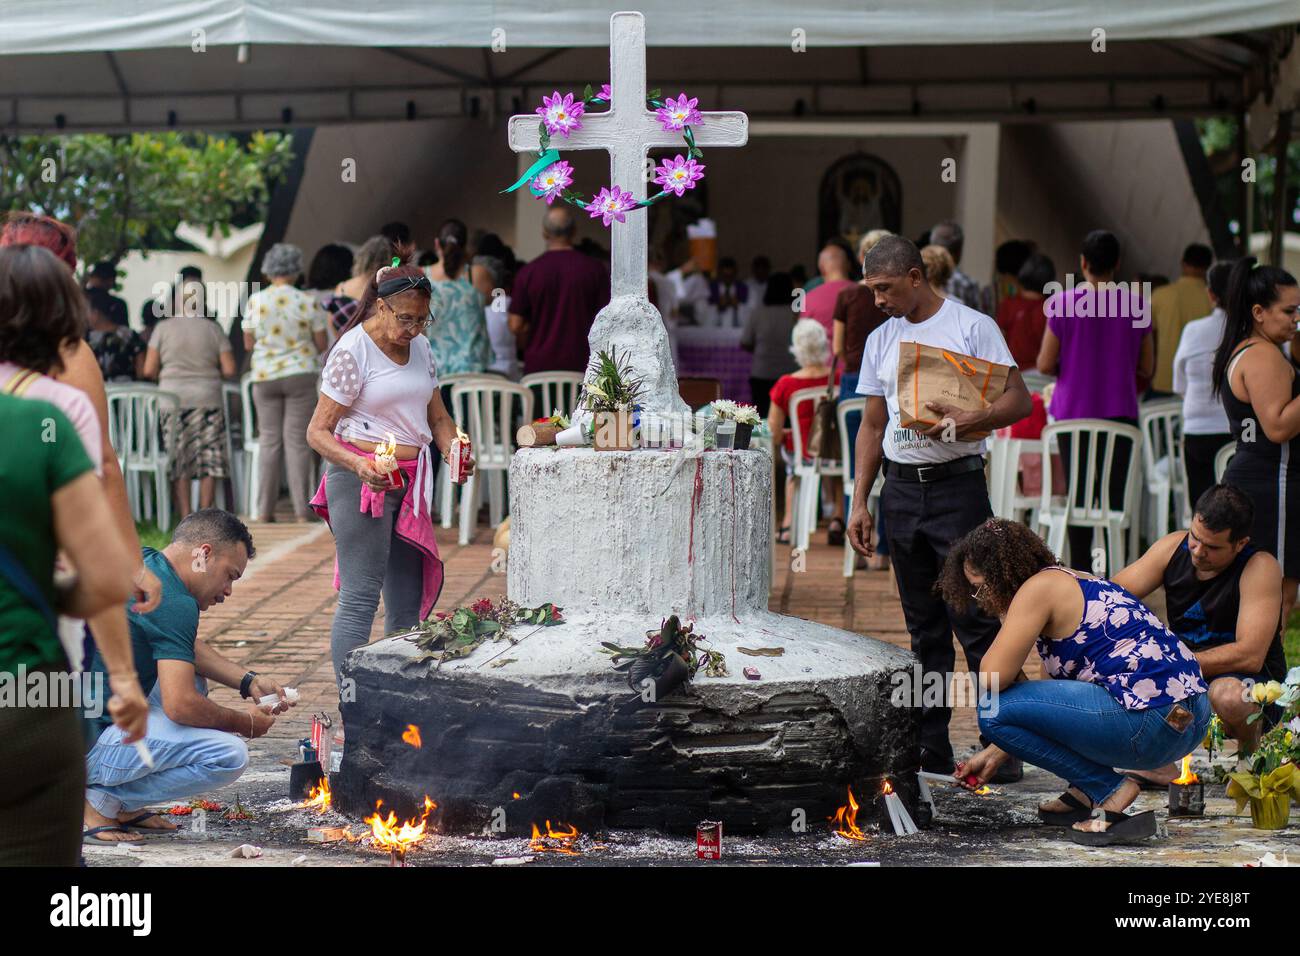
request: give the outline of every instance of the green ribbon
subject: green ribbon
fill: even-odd
[[[514,184],[500,193],[513,192],[534,178],[544,169],[559,159],[559,152],[553,149],[547,149]]]

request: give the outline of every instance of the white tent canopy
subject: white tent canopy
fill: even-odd
[[[165,128],[245,129],[436,118],[495,117],[531,110],[542,94],[607,81],[609,14],[621,6],[581,0],[473,3],[438,0],[185,0],[163,5],[154,0],[1,0],[0,5],[0,129],[10,133]],[[651,85],[688,91],[706,106],[725,104],[759,118],[1037,121],[1069,119],[1193,116],[1243,112],[1274,88],[1279,63],[1294,46],[1298,0],[1093,0],[873,0],[874,10],[850,10],[839,4],[790,4],[773,0],[645,0]]]
[[[138,50],[192,46],[195,30],[203,30],[208,45],[249,43],[357,46],[488,47],[499,28],[510,46],[560,48],[608,45],[608,15],[621,7],[589,0],[472,2],[461,0],[184,0],[163,4],[146,0],[6,0],[0,10],[0,54]],[[688,3],[671,0],[648,0],[628,6],[646,14],[648,43],[653,46],[790,47],[793,29],[804,30],[810,47],[932,44],[1089,42],[1094,29],[1103,29],[1110,40],[1190,38],[1254,31],[1296,21],[1300,17],[1295,0],[1163,0],[1159,3],[1109,0],[1084,3],[1055,0],[913,0],[875,3],[858,11],[843,3],[791,4],[734,0]]]

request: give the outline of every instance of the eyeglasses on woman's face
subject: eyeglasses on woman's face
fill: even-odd
[[[431,308],[426,310],[424,315],[408,313],[398,313],[385,301],[387,307],[400,327],[405,331],[415,333],[422,332],[435,320]]]

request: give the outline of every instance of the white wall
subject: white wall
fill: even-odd
[[[435,120],[316,128],[304,171],[304,176],[284,240],[301,246],[308,261],[319,247],[330,242],[361,243],[388,221],[404,221],[411,227],[414,241],[422,248],[430,248],[440,222],[449,217],[461,218],[472,232],[479,228],[496,232],[508,243],[514,242],[514,198],[496,194],[515,180],[515,159],[507,145],[504,121],[493,128],[485,119]],[[343,162],[355,160],[356,182],[342,181]]]
[[[1119,236],[1122,249],[1121,276],[1128,279],[1143,271],[1177,278],[1182,251],[1191,242],[1209,243],[1208,231],[1170,120],[1144,120],[1003,126],[999,156],[997,241],[1032,238],[1054,262],[1059,273],[1078,272],[1079,249],[1083,236],[1092,229],[1105,228]]]

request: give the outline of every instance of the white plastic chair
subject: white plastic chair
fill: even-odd
[[[450,482],[447,468],[440,468],[435,485],[435,492],[440,526],[447,529],[452,527],[457,508],[457,493],[461,486],[454,485]],[[499,377],[473,373],[453,373],[439,377],[439,388],[487,378],[492,381],[500,381]],[[437,448],[430,447],[431,454],[438,454]],[[456,419],[454,407],[448,409]],[[461,422],[462,429],[465,423]]]
[[[1216,453],[1214,465],[1216,483],[1222,483],[1228,466],[1236,451],[1236,442],[1229,442],[1220,448]]]
[[[235,509],[242,507],[246,502],[245,468],[246,462],[242,446],[236,447],[232,425],[237,419],[234,399],[239,398],[242,406],[242,399],[240,385],[233,382],[223,382],[222,388],[223,409],[226,423],[225,438],[227,457],[230,467],[230,483]],[[218,484],[218,494],[223,495],[224,482]],[[241,423],[241,441],[242,443],[242,409],[238,419]]]
[[[111,385],[106,387],[109,411],[110,435],[122,466],[133,517],[137,520],[155,520],[161,530],[169,530],[171,517],[170,442],[164,440],[162,420],[164,412],[172,412],[172,423],[180,409],[179,396],[150,385]],[[153,483],[152,494],[146,491],[142,481],[146,477]]]
[[[251,391],[252,377],[250,372],[242,378],[239,386],[242,406],[242,426],[243,460],[242,464],[243,492],[241,496],[237,489],[238,507],[242,507],[244,516],[255,516],[257,504],[256,500],[260,473],[260,459],[256,413]]]
[[[476,470],[461,487],[460,502],[459,544],[467,545],[471,539],[481,492],[480,477],[485,478],[488,490],[490,523],[494,528],[500,524],[508,510],[505,489],[505,477],[514,449],[515,421],[514,404],[517,399],[522,407],[522,421],[532,421],[533,393],[528,387],[494,376],[459,382],[452,388],[451,399],[454,418],[470,436]]]
[[[538,411],[540,416],[549,416],[556,408],[565,414],[571,414],[574,409],[584,378],[582,373],[564,371],[552,371],[525,375],[518,381],[521,386],[540,388],[541,399]]]
[[[854,460],[854,449],[849,442],[848,415],[855,413],[865,415],[866,397],[840,400],[837,406],[841,449],[841,460],[845,495],[852,499],[854,492],[854,479],[850,477],[851,469],[848,464]],[[856,556],[846,533],[844,547],[843,575],[850,578],[854,575],[856,567]],[[877,474],[871,490],[868,495],[868,508],[873,514],[884,483],[883,468]]]
[[[798,390],[791,395],[787,427],[791,430],[795,464],[793,475],[796,482],[796,493],[794,505],[794,514],[791,519],[791,540],[798,549],[806,551],[818,522],[820,511],[820,484],[823,477],[842,477],[844,473],[843,462],[829,462],[823,459],[803,459],[802,432],[798,412],[801,405],[811,402],[816,408],[816,402],[827,393],[826,385]]]
[[[1171,531],[1170,506],[1181,521],[1186,505],[1187,491],[1182,436],[1182,400],[1175,399],[1144,402],[1139,411],[1138,425],[1143,437],[1142,448],[1143,472],[1149,508],[1147,524],[1149,539],[1154,542]]]
[[[1042,493],[1037,521],[1051,550],[1063,559],[1068,540],[1067,529],[1070,525],[1089,527],[1106,534],[1107,575],[1115,573],[1139,553],[1138,530],[1138,511],[1142,490],[1142,476],[1138,464],[1142,434],[1138,428],[1100,419],[1072,419],[1047,425],[1042,432],[1041,448],[1044,464]],[[1066,468],[1068,489],[1064,495],[1054,494],[1050,460],[1061,435],[1071,436],[1070,458]],[[1111,501],[1110,484],[1116,445],[1122,441],[1132,444],[1122,502]],[[1084,438],[1088,441],[1086,454],[1081,453]],[[1084,504],[1075,504],[1081,498]]]
[[[1020,489],[1020,476],[1021,454],[1027,451],[1036,452],[1039,444],[1035,440],[1006,437],[995,434],[987,439],[989,451],[988,464],[988,482],[990,501],[993,513],[996,517],[1033,524],[1032,514],[1039,506],[1039,497],[1023,495]]]

